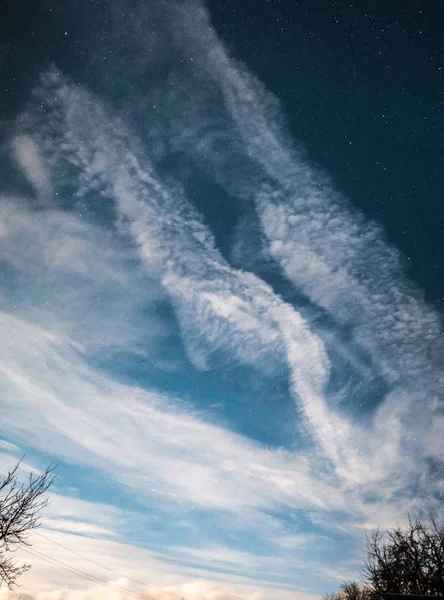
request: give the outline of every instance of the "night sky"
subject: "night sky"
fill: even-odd
[[[291,132],[313,160],[333,178],[336,186],[350,197],[371,218],[383,223],[390,240],[402,250],[409,261],[409,272],[434,304],[442,302],[444,274],[443,246],[444,132],[443,98],[444,90],[444,8],[437,2],[335,2],[229,1],[208,3],[214,26],[234,57],[246,63],[280,100]],[[10,115],[25,98],[35,72],[42,63],[54,61],[74,65],[79,58],[79,29],[89,26],[82,22],[82,8],[74,2],[68,7],[46,1],[13,2],[5,0],[1,25],[2,87],[2,115]]]
[[[280,599],[312,600],[337,589],[341,581],[359,577],[366,530],[399,525],[410,515],[442,514],[444,471],[443,339],[444,281],[444,8],[439,2],[209,1],[100,0],[7,2],[3,2],[0,29],[0,278],[0,332],[6,343],[0,353],[0,474],[24,454],[23,472],[57,461],[60,474],[35,548],[42,554],[22,583],[28,599],[48,600],[65,589],[65,599],[104,598],[126,599],[124,589],[170,600],[177,595],[189,600]],[[100,578],[94,589],[85,574]]]
[[[443,149],[444,143],[444,39],[444,10],[439,2],[367,2],[363,5],[350,2],[289,2],[275,1],[239,2],[225,0],[208,4],[214,26],[234,57],[247,65],[281,101],[287,124],[292,134],[315,162],[333,178],[336,186],[350,197],[371,218],[383,223],[390,241],[401,249],[409,262],[409,273],[424,290],[430,300],[439,305],[443,300],[444,263],[443,257],[444,180]],[[79,33],[92,25],[84,22],[81,5],[75,2],[66,7],[47,1],[14,2],[5,0],[1,25],[2,89],[2,115],[10,116],[23,101],[40,65],[54,61],[75,69],[82,55]],[[100,11],[100,7],[93,1],[88,10]]]
[[[383,223],[390,241],[401,249],[409,261],[409,272],[434,302],[442,302],[444,274],[443,247],[444,204],[442,200],[444,185],[444,60],[444,10],[439,2],[389,2],[375,1],[363,3],[343,2],[225,2],[210,2],[210,9],[214,25],[236,58],[245,62],[283,103],[285,115],[293,136],[306,148],[311,159],[330,174],[338,188],[344,192],[371,218]]]

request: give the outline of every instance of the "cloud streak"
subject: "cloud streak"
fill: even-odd
[[[109,539],[110,532],[93,531],[94,521],[112,527],[128,517],[128,511],[105,505],[77,500],[57,494],[53,496],[47,512],[51,515],[51,528],[47,530],[45,521],[42,529],[34,533],[32,550],[18,551],[17,560],[33,561],[33,569],[23,577],[21,595],[30,598],[76,598],[103,597],[127,598],[139,594],[169,598],[179,597],[204,599],[224,597],[255,598],[289,598],[293,592],[275,588],[262,579],[262,574],[260,570],[250,579],[244,576],[245,569],[261,567],[268,563],[279,570],[284,566],[284,560],[269,556],[258,556],[245,552],[236,552],[228,548],[216,547],[198,550],[178,546],[158,552]],[[87,524],[90,531],[65,532],[65,521],[59,517],[67,513],[77,519],[78,526]],[[15,592],[2,590],[2,598],[17,599]],[[67,571],[76,590],[66,588]],[[317,596],[301,592],[298,597],[309,600]],[[228,568],[234,571],[232,575],[223,572]],[[189,564],[197,560],[200,566],[196,567]],[[134,515],[140,521],[143,515]],[[99,581],[91,583],[94,578]]]
[[[26,177],[38,195],[39,201],[45,204],[51,203],[53,195],[52,185],[49,173],[41,159],[38,148],[34,141],[28,136],[24,135],[20,135],[13,138],[12,143],[13,155],[18,165],[23,171]]]
[[[125,511],[101,499],[93,503],[58,492],[44,523],[46,533],[81,550],[87,538],[92,554],[110,564],[124,556],[138,564],[124,572],[138,576],[149,565],[163,573],[156,580],[157,589],[197,599],[288,597],[284,588],[305,590],[314,571],[327,581],[348,571],[329,542],[336,540],[346,554],[364,527],[396,524],[409,511],[438,510],[443,478],[436,465],[444,458],[439,442],[442,428],[439,361],[443,355],[439,317],[405,276],[401,256],[385,239],[383,231],[355,210],[286,138],[281,127],[279,105],[252,75],[230,58],[212,29],[205,11],[197,2],[184,10],[173,2],[167,12],[153,7],[151,17],[162,20],[168,56],[171,65],[147,93],[138,79],[141,72],[151,74],[161,61],[152,39],[135,35],[135,72],[122,73],[127,89],[122,103],[74,84],[54,67],[43,74],[27,109],[18,119],[11,147],[14,158],[38,198],[1,197],[0,246],[6,282],[0,294],[0,383],[3,399],[0,415],[9,437],[0,443],[4,465],[20,447],[64,461],[65,481],[80,467],[90,494],[113,492],[118,502],[132,501]],[[260,383],[265,376],[285,384],[297,408],[293,447],[273,447],[236,432],[210,412],[199,414],[195,396],[182,394],[181,379],[187,373],[228,372],[240,365],[247,366]],[[243,205],[246,220],[257,220],[259,256],[245,267],[242,251],[236,268],[218,248],[216,237],[194,203],[187,186],[196,166]],[[64,591],[62,574],[40,561],[31,585],[36,599],[100,597],[100,590]],[[363,387],[381,381],[365,422],[343,409],[356,401],[350,371]],[[290,282],[298,294],[285,299],[267,269]],[[137,377],[123,377],[115,367],[123,355],[134,372],[141,362]],[[127,23],[140,31],[148,9],[139,7]],[[252,230],[237,228],[246,247]],[[161,390],[166,375],[177,394]],[[316,567],[315,555],[321,546],[325,564]],[[234,383],[225,393],[237,400]],[[151,536],[149,544],[141,533],[145,526]],[[230,590],[219,583],[229,575]],[[267,589],[279,580],[282,590]],[[340,384],[331,392],[339,371]]]
[[[64,141],[61,145],[46,148],[48,161],[62,169],[65,162],[74,165],[78,172],[76,196],[86,202],[89,194],[99,192],[113,201],[117,209],[116,225],[121,233],[131,235],[139,247],[139,255],[150,277],[157,277],[174,305],[190,357],[196,367],[205,369],[210,366],[209,355],[218,350],[233,354],[240,360],[258,367],[271,359],[286,362],[291,372],[290,382],[296,400],[301,408],[306,425],[324,454],[335,465],[335,474],[344,481],[345,487],[385,480],[399,467],[400,449],[399,416],[389,403],[382,409],[383,419],[377,415],[373,432],[363,431],[359,425],[347,421],[329,408],[324,397],[325,386],[328,379],[329,363],[322,341],[310,329],[309,325],[295,309],[281,300],[270,287],[253,274],[234,269],[223,259],[215,247],[211,234],[180,191],[173,193],[159,182],[140,144],[118,119],[113,119],[92,96],[67,83],[53,70],[44,77],[39,93],[41,99],[48,99],[47,111],[51,108],[52,94],[56,91],[58,100],[57,111],[64,125],[53,138]],[[189,485],[189,475],[182,484],[199,490],[200,503],[206,497],[223,503],[218,494],[213,494],[205,469],[200,468],[195,472],[204,476],[205,486]],[[169,471],[176,484],[181,480],[180,469],[171,461]]]
[[[373,430],[366,425],[366,432],[357,424],[346,420],[328,406],[325,395],[330,365],[323,343],[296,309],[281,300],[266,283],[253,274],[234,269],[223,259],[216,248],[211,234],[203,224],[199,216],[180,191],[173,193],[160,183],[138,141],[91,96],[65,83],[54,70],[44,79],[40,93],[45,98],[45,90],[58,89],[58,110],[64,117],[64,153],[52,148],[52,162],[71,161],[79,170],[78,196],[85,198],[97,189],[114,200],[119,216],[117,224],[122,232],[129,233],[138,244],[141,259],[151,276],[156,273],[176,309],[184,341],[195,367],[204,369],[210,366],[209,355],[220,350],[257,367],[271,360],[279,360],[289,365],[291,386],[307,427],[346,485],[365,485],[386,479],[398,470],[402,444],[400,423],[410,409],[415,397],[412,393],[405,400],[402,392],[394,388],[375,417]],[[88,106],[88,123],[85,123],[84,106]],[[88,135],[95,130],[93,139]]]
[[[284,132],[278,101],[244,68],[231,59],[209,23],[207,13],[199,7],[181,14],[187,38],[187,53],[197,57],[199,68],[188,73],[193,83],[206,81],[213,93],[193,95],[194,110],[186,101],[182,102],[172,93],[168,98],[173,119],[183,118],[188,124],[177,128],[180,132],[172,143],[194,157],[230,190],[254,202],[267,242],[267,250],[282,268],[287,277],[315,303],[330,313],[337,321],[338,326],[351,328],[355,339],[367,352],[391,385],[427,388],[429,395],[437,392],[442,384],[437,364],[443,353],[439,315],[425,302],[421,292],[405,277],[403,259],[398,250],[388,243],[380,226],[369,221],[340,194],[327,176],[311,165]],[[205,112],[206,125],[204,136],[199,125],[199,115]],[[250,165],[242,170],[236,169],[236,164]],[[219,102],[214,100],[216,93],[221,97]]]

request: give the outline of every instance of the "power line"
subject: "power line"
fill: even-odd
[[[115,575],[118,575],[145,587],[148,587],[147,583],[128,576],[113,569],[81,553],[70,548],[65,545],[50,538],[38,531],[36,531],[33,533],[66,550],[86,560],[99,566],[104,569],[109,571]],[[183,600],[183,597],[179,595],[172,592],[166,591],[168,592],[162,592],[162,594],[166,593],[179,599]]]
[[[23,548],[24,551],[55,565],[63,569],[76,575],[97,583],[112,590],[122,592],[122,591],[138,599],[144,598],[148,600],[159,600],[152,596],[145,594],[133,592],[133,591],[126,588],[114,586],[103,580],[95,576],[65,564],[63,562],[48,556],[36,550],[31,550],[28,548]]]
[[[69,566],[62,562],[57,559],[48,556],[36,550],[31,550],[28,548],[24,549],[24,551],[29,553],[50,563],[60,567],[65,570],[72,573],[91,581],[98,583],[103,586],[116,591],[124,591],[140,599],[140,595],[133,592],[129,590],[115,586],[93,575],[89,574],[74,567]],[[151,600],[155,600],[157,599],[151,598]]]

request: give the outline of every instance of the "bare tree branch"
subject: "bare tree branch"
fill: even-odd
[[[427,525],[417,520],[409,519],[408,525],[404,528],[397,528],[386,532],[385,538],[378,530],[367,540],[367,558],[364,568],[364,577],[367,583],[371,585],[374,590],[374,596],[380,598],[386,593],[428,595],[444,595],[444,527],[432,519]]]
[[[15,551],[21,546],[30,546],[29,534],[40,525],[40,512],[47,504],[49,499],[44,496],[55,479],[55,471],[56,465],[51,465],[40,475],[30,474],[26,482],[19,483],[18,474],[21,460],[6,476],[0,483],[0,587],[4,582],[10,589],[16,584],[19,576],[31,567],[25,564],[17,566],[15,562],[8,554]]]
[[[341,592],[325,596],[323,600],[381,600],[388,594],[398,594],[428,596],[444,596],[444,526],[431,517],[428,524],[410,518],[406,527],[400,527],[382,532],[377,530],[367,538],[367,557],[364,565],[362,586],[354,582],[341,584]]]

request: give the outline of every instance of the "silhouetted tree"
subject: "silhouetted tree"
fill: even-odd
[[[444,526],[438,523],[432,517],[427,525],[419,521],[410,519],[406,527],[400,527],[382,532],[378,530],[367,538],[367,556],[364,566],[361,586],[355,582],[347,582],[342,584],[339,592],[324,597],[324,600],[382,600],[385,594],[444,595]]]
[[[364,568],[364,580],[372,587],[374,596],[379,598],[386,593],[429,595],[444,595],[444,527],[432,518],[428,524],[422,523],[418,520],[410,520],[405,528],[399,527],[382,533],[377,531],[367,539],[367,558]]]
[[[332,594],[324,595],[322,600],[372,600],[371,595],[371,590],[368,586],[360,585],[356,582],[352,581],[353,582],[346,582],[342,583],[340,587],[340,591]]]
[[[31,473],[25,483],[19,483],[18,476],[20,461],[13,469],[9,471],[4,479],[0,481],[0,587],[4,582],[10,589],[16,584],[20,575],[31,567],[26,564],[18,565],[9,555],[21,546],[30,546],[29,535],[31,531],[39,526],[39,516],[42,509],[46,506],[48,501],[45,494],[55,478],[54,472],[55,466],[50,466],[43,474],[37,475]]]

